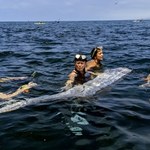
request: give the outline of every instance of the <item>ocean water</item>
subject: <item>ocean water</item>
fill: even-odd
[[[18,95],[14,99],[19,101],[35,97],[59,93],[61,88],[67,79],[67,76],[73,68],[73,58],[76,53],[84,53],[90,60],[90,52],[94,46],[103,46],[104,56],[103,64],[105,69],[109,68],[126,67],[133,71],[122,79],[92,96],[81,98],[61,98],[54,101],[50,100],[46,102],[35,104],[6,113],[0,113],[0,150],[26,150],[30,149],[43,150],[51,150],[49,149],[61,150],[149,150],[150,144],[150,88],[140,88],[139,85],[146,83],[142,80],[150,73],[150,21],[132,22],[134,21],[98,21],[64,22],[59,22],[48,22],[38,25],[33,22],[0,22],[0,77],[9,77],[28,76],[28,79],[20,81],[12,81],[5,83],[0,83],[0,92],[9,93],[16,90],[18,87],[31,81],[37,82],[38,86],[30,90],[30,92]],[[35,73],[34,77],[31,75]]]

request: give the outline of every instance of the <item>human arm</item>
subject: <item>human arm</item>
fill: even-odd
[[[95,66],[95,64],[93,60],[91,60],[86,63],[86,67],[85,70],[87,71],[91,71]]]
[[[37,84],[32,82],[28,82],[30,83],[24,85],[20,87],[14,92],[10,94],[0,93],[0,99],[5,100],[9,100],[9,99],[14,97],[22,93],[26,90],[36,86]]]
[[[0,82],[5,82],[15,80],[23,80],[29,78],[27,77],[7,77],[3,78],[0,78]]]
[[[68,79],[65,84],[65,86],[69,87],[69,88],[73,87],[74,81],[75,81],[76,73],[74,71],[70,73],[68,77]]]
[[[74,82],[75,80],[76,74],[73,70],[68,76],[68,80],[66,81],[65,86],[61,88],[63,92],[64,91],[65,91],[73,87]]]

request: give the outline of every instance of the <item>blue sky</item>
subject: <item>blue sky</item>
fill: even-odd
[[[150,19],[150,0],[0,0],[0,21],[54,21],[58,20],[62,21],[95,20],[116,20],[137,19]]]

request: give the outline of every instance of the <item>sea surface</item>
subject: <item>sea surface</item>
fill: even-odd
[[[33,22],[0,22],[0,77],[15,77],[28,76],[26,80],[11,81],[0,84],[0,92],[9,93],[15,91],[18,87],[31,81],[35,82],[39,85],[31,89],[29,93],[24,93],[17,96],[13,99],[19,101],[45,95],[52,95],[58,93],[64,85],[68,75],[74,69],[73,59],[75,54],[80,53],[86,54],[90,61],[90,53],[93,47],[99,46],[103,46],[104,59],[102,62],[105,69],[109,68],[126,67],[133,70],[119,81],[89,97],[65,98],[60,98],[56,100],[49,99],[47,102],[36,103],[10,112],[0,114],[0,150],[36,150],[119,150],[150,150],[150,88],[141,88],[140,85],[146,82],[142,79],[150,73],[150,21],[146,20],[139,22],[135,22],[131,21],[93,21],[65,22],[61,21],[57,22],[45,22],[45,24],[36,24]]]

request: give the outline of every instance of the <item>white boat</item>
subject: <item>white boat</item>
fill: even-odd
[[[34,24],[39,25],[47,24],[44,22],[40,21],[38,22],[34,22]]]

